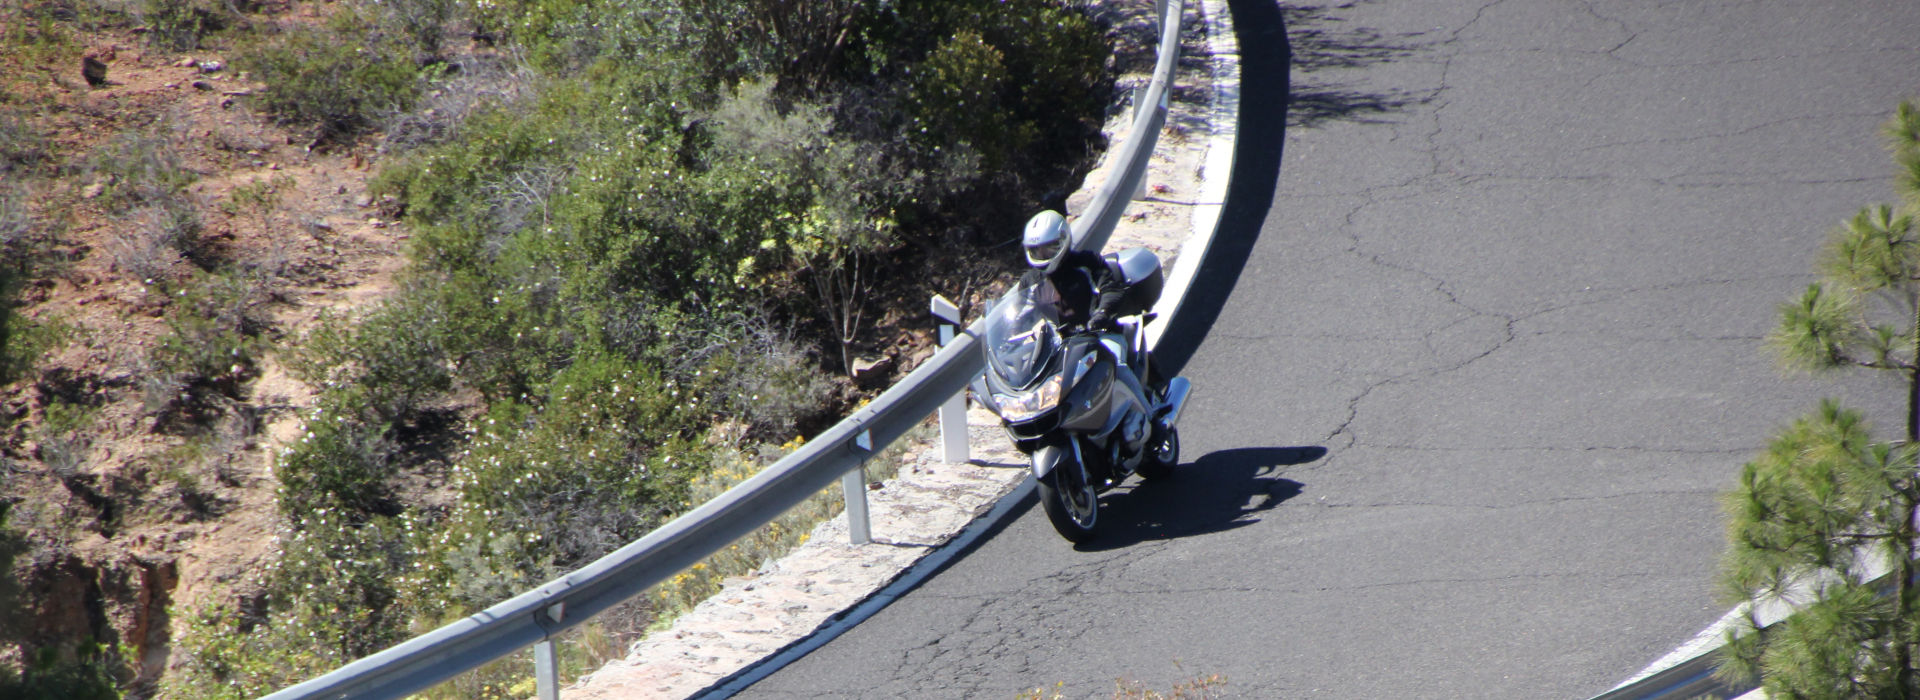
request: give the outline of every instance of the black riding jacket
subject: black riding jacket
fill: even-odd
[[[1029,270],[1023,278],[1022,284],[1037,285],[1043,274],[1060,296],[1059,311],[1062,324],[1107,330],[1112,320],[1112,310],[1125,294],[1125,276],[1099,253],[1079,250],[1069,250],[1059,265],[1050,273],[1044,273],[1039,270]]]

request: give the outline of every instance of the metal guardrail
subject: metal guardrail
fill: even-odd
[[[1738,698],[1759,688],[1759,683],[1748,681],[1730,681],[1714,675],[1724,656],[1725,642],[1723,637],[1722,642],[1672,666],[1616,687],[1590,700],[1689,700],[1697,698]],[[1798,605],[1788,601],[1776,601],[1776,607],[1758,616],[1761,633],[1797,614]],[[1878,575],[1868,583],[1882,597],[1892,595],[1897,580],[1892,570]],[[1747,615],[1751,609],[1744,603],[1730,612],[1728,616]],[[1804,580],[1794,587],[1804,593],[1815,585]],[[1912,581],[1920,582],[1919,574]]]
[[[1721,648],[1715,647],[1681,663],[1594,697],[1592,700],[1683,700],[1710,696],[1717,697],[1733,697],[1753,689],[1731,685],[1714,676],[1714,672],[1720,662]]]
[[[983,369],[976,324],[867,406],[754,477],[645,536],[592,563],[490,608],[265,697],[269,700],[356,698],[397,698],[423,690],[486,663],[550,639],[601,612],[642,593],[775,518],[855,468],[930,415]],[[1156,2],[1162,26],[1155,72],[1136,109],[1132,128],[1118,152],[1119,170],[1100,185],[1086,211],[1072,226],[1075,248],[1098,249],[1104,245],[1143,178],[1154,145],[1165,120],[1167,100],[1178,51],[1182,0]],[[544,663],[538,674],[543,685],[550,682],[551,671]]]

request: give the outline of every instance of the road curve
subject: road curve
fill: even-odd
[[[1711,583],[1723,538],[1716,497],[1772,431],[1825,395],[1839,395],[1893,426],[1901,389],[1873,378],[1786,380],[1759,346],[1776,304],[1802,288],[1825,229],[1864,204],[1890,200],[1890,166],[1874,131],[1899,99],[1920,93],[1920,3],[1902,0],[1832,2],[1432,0],[1415,3],[1233,1],[1242,54],[1241,140],[1220,234],[1168,350],[1200,392],[1183,422],[1186,463],[1174,481],[1108,496],[1107,536],[1078,550],[1057,538],[1032,504],[943,573],[837,640],[741,693],[741,697],[1000,697],[1057,684],[1068,697],[1105,696],[1120,677],[1163,689],[1184,678],[1220,673],[1231,697],[1586,697],[1609,688],[1722,614]]]

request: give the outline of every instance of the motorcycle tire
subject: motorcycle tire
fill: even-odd
[[[1159,481],[1172,476],[1179,459],[1179,437],[1177,427],[1172,426],[1162,427],[1155,426],[1154,434],[1147,447],[1148,453],[1135,470],[1144,481]]]
[[[1099,504],[1096,490],[1090,482],[1084,466],[1079,460],[1069,456],[1058,464],[1038,482],[1038,496],[1052,526],[1065,539],[1076,544],[1088,541],[1094,537],[1098,519]]]

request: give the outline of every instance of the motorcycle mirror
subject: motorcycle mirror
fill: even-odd
[[[935,295],[931,301],[931,312],[933,316],[947,323],[957,326],[961,325],[961,321],[959,308],[952,302],[940,295]]]

